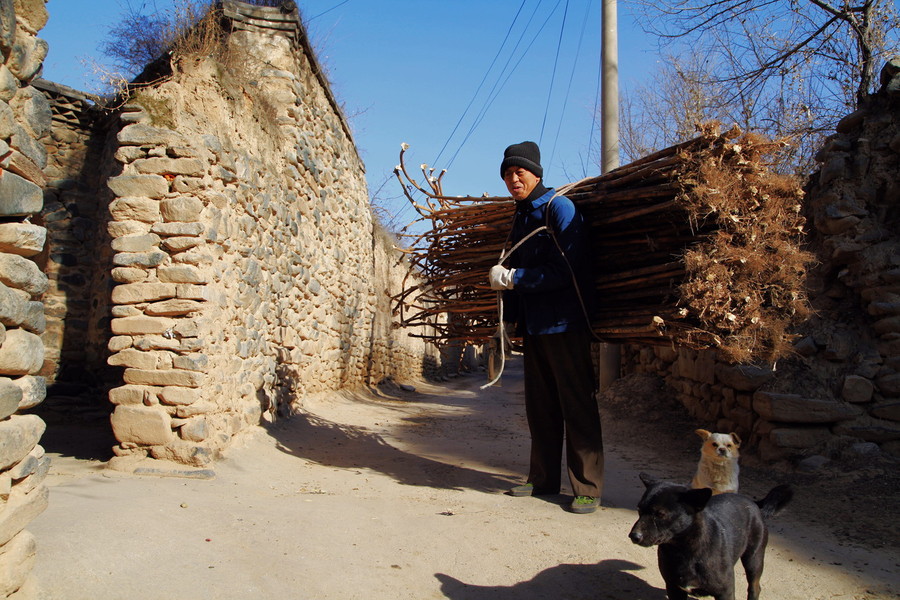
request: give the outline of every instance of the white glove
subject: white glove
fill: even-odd
[[[496,290],[513,289],[513,277],[516,269],[507,269],[498,264],[492,267],[489,274],[489,281],[491,289]]]

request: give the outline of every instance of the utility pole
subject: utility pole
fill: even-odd
[[[602,0],[601,29],[601,172],[605,174],[619,166],[618,52],[617,17],[617,0]],[[605,390],[620,374],[620,348],[619,344],[601,343],[598,362],[599,380],[599,390]]]

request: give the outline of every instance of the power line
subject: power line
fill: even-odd
[[[472,106],[487,78],[501,54],[505,46],[527,0],[523,0],[512,22],[509,27],[503,40],[495,56],[483,77],[471,99],[432,164],[437,164],[441,156],[458,129],[464,118]]]
[[[573,61],[569,79],[564,98],[562,109],[560,113],[559,120],[551,149],[550,160],[548,164],[552,165],[556,147],[558,140],[571,91],[571,89],[582,47],[585,32],[593,2],[593,0],[590,0],[587,5]]]
[[[332,11],[349,2],[351,0],[343,0],[343,1],[332,7],[310,18],[306,19],[306,22],[310,22]]]
[[[557,66],[559,61],[560,50],[562,45],[563,36],[565,29],[569,4],[569,0],[566,0],[566,4],[560,29],[552,73],[548,92],[546,105],[541,127],[539,139],[539,144],[542,144],[544,129],[549,111],[550,102],[554,85]]]
[[[492,89],[490,96],[476,118],[476,120],[471,126],[465,137],[450,160],[451,165],[461,150],[483,119],[493,102],[502,90],[526,55],[542,32],[560,4],[562,0],[558,0],[556,4],[542,24],[505,78],[502,83],[498,80]],[[524,30],[518,41],[521,41],[526,32]],[[507,60],[507,66],[512,59],[513,55]]]

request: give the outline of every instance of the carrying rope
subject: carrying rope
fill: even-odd
[[[563,195],[578,183],[559,188],[546,204],[545,213],[545,224],[537,228],[521,239],[508,251],[501,251],[497,265],[501,265],[524,243],[535,235],[546,230],[560,253],[571,275],[575,291],[589,330],[593,338],[599,342],[603,341],[593,331],[590,322],[590,318],[574,271],[553,230],[549,225],[550,207],[554,199]],[[483,389],[492,386],[500,379],[505,366],[506,345],[509,340],[503,317],[503,292],[499,289],[497,296],[499,322],[497,335],[499,347],[500,365],[496,375],[487,383],[479,388]],[[508,243],[512,233],[512,225],[504,247],[505,248]],[[516,215],[513,220],[513,226],[515,223]]]

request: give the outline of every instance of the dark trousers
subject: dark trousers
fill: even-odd
[[[560,489],[562,450],[564,439],[569,479],[575,496],[600,497],[603,483],[603,449],[601,425],[598,407],[594,395],[596,384],[590,350],[590,334],[586,332],[567,332],[547,335],[526,335],[524,339],[524,366],[526,413],[531,436],[530,470],[528,480],[537,489],[550,494]]]

